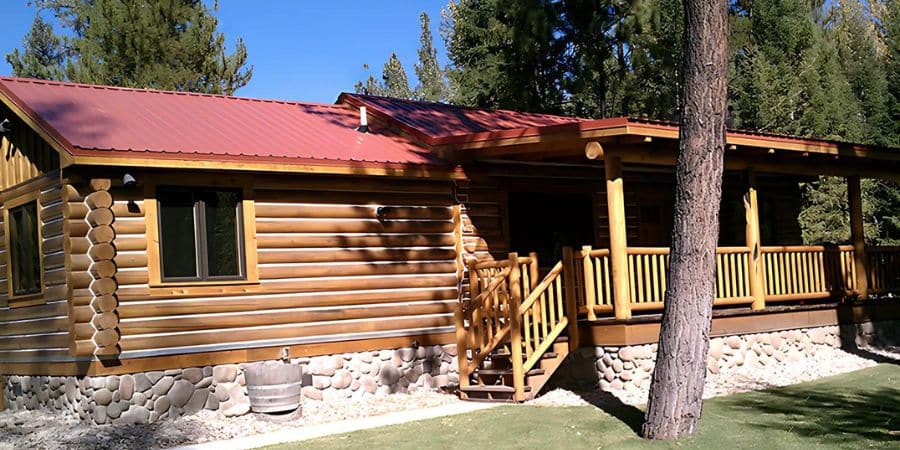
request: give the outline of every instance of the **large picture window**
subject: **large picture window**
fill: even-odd
[[[246,278],[242,225],[243,221],[241,208],[242,196],[240,190],[214,189],[160,188],[157,192],[159,223],[161,277],[163,282],[182,281],[212,281],[241,280]]]
[[[28,203],[8,209],[8,221],[10,262],[12,289],[12,296],[19,296],[41,293],[41,267],[40,242],[37,202],[33,201]]]

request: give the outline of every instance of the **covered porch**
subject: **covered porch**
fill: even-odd
[[[773,305],[806,304],[830,300],[859,300],[900,291],[900,247],[867,245],[863,224],[861,177],[900,180],[900,155],[896,151],[834,142],[730,131],[727,140],[720,237],[716,257],[716,307],[761,310]],[[476,164],[529,164],[537,173],[565,166],[596,166],[598,192],[606,197],[593,203],[595,211],[589,215],[577,211],[580,205],[565,203],[565,191],[554,198],[555,208],[533,199],[527,215],[508,212],[512,237],[516,238],[517,221],[537,221],[546,205],[552,209],[551,222],[592,220],[593,237],[576,230],[573,237],[556,238],[544,229],[528,234],[532,242],[511,242],[510,249],[535,259],[538,253],[542,260],[535,263],[545,273],[556,263],[572,272],[575,298],[579,314],[588,321],[610,317],[624,321],[635,315],[661,312],[666,289],[673,182],[678,132],[675,125],[631,119],[609,119],[537,130],[535,136],[495,136],[493,140],[458,144],[455,156]],[[835,244],[804,246],[796,220],[800,207],[799,181],[811,181],[820,175],[843,177],[846,181],[850,240]],[[557,252],[537,251],[543,240],[556,240]],[[495,265],[479,257],[469,270]],[[490,285],[490,279],[476,279],[476,288]],[[558,250],[565,244],[574,248],[568,253]]]
[[[496,136],[490,140],[456,144],[455,156],[473,165],[530,167],[536,177],[578,167],[596,169],[594,181],[602,195],[590,216],[574,210],[577,206],[559,199],[544,220],[563,222],[591,216],[593,237],[576,230],[574,238],[544,237],[554,240],[556,251],[529,251],[525,243],[510,241],[510,253],[486,251],[467,260],[469,291],[457,314],[458,345],[471,351],[471,361],[460,365],[461,380],[472,374],[483,385],[477,371],[496,349],[508,345],[513,372],[524,375],[520,386],[512,386],[521,401],[540,388],[545,380],[527,375],[536,368],[550,374],[560,364],[556,359],[582,346],[619,346],[655,342],[667,284],[671,206],[664,203],[670,198],[679,130],[674,125],[630,119],[612,119],[535,130],[534,135]],[[887,149],[734,131],[728,133],[725,161],[726,179],[722,203],[720,245],[717,249],[713,333],[752,333],[837,324],[842,316],[897,319],[896,302],[882,299],[900,291],[900,247],[867,245],[864,231],[861,178],[900,179],[900,155]],[[799,230],[784,222],[797,221],[785,204],[800,205],[798,183],[821,175],[844,177],[847,183],[849,240],[838,244],[803,245]],[[510,209],[509,234],[515,239],[516,215]],[[531,232],[534,248],[547,246],[538,233]],[[529,213],[540,217],[542,203],[532,202]],[[515,354],[521,348],[523,363],[519,368]]]

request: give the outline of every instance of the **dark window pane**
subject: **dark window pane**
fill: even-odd
[[[189,191],[159,191],[160,238],[161,244],[162,274],[164,278],[195,278],[199,276],[197,263],[194,204],[193,197]]]
[[[235,277],[240,275],[241,251],[240,246],[238,209],[241,199],[240,194],[236,191],[209,191],[201,194],[201,199],[205,205],[205,224],[208,266],[208,276],[213,277]]]
[[[41,268],[36,201],[9,210],[9,218],[10,244],[12,271],[13,295],[22,295],[40,292],[41,288],[40,284]]]

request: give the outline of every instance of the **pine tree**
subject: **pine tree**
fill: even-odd
[[[470,106],[556,113],[562,112],[564,97],[562,87],[565,68],[559,62],[564,60],[565,44],[559,37],[561,23],[555,2],[548,0],[461,0],[449,4],[442,27],[448,53],[452,62],[448,73],[453,91],[453,103]]]
[[[383,95],[390,97],[406,99],[410,99],[414,98],[413,93],[408,80],[407,74],[401,62],[396,54],[392,53],[384,66],[383,70],[382,81],[384,90]]]
[[[887,0],[884,6],[884,14],[882,36],[885,49],[885,72],[887,76],[888,104],[890,121],[892,124],[893,146],[900,146],[900,0]]]
[[[376,79],[373,75],[369,75],[365,82],[359,80],[354,86],[355,92],[364,94],[390,97],[404,99],[417,99],[416,94],[410,86],[406,72],[399,58],[396,53],[392,53],[383,67],[381,80]],[[370,67],[364,63],[363,68],[368,71]]]
[[[24,52],[15,51],[7,56],[13,68],[22,67],[25,73],[41,74],[29,66],[29,61],[41,61],[42,55],[55,55],[40,49],[62,48],[61,58],[43,58],[47,64],[46,77],[87,83],[223,94],[231,94],[248,83],[252,75],[252,67],[247,67],[247,48],[239,38],[231,55],[226,52],[225,36],[218,31],[217,4],[211,10],[200,0],[45,0],[37,5],[54,14],[68,37],[61,38],[45,25],[36,24],[27,37]],[[66,45],[55,47],[59,42]]]
[[[25,47],[21,53],[17,48],[5,57],[12,67],[13,75],[20,77],[55,80],[65,79],[64,66],[68,53],[63,38],[55,34],[52,25],[47,22],[37,13],[31,28],[24,38],[23,43]]]
[[[383,96],[384,94],[384,89],[379,80],[370,74],[367,78],[365,82],[359,80],[354,87],[355,92],[361,94]],[[368,72],[371,70],[368,64],[363,64],[363,69]]]
[[[683,5],[680,0],[648,0],[632,2],[631,15],[631,29],[626,29],[626,38],[629,43],[631,74],[626,88],[631,92],[631,102],[625,109],[628,114],[646,115],[653,118],[671,120],[677,117],[681,80],[680,69],[684,31],[684,17]]]
[[[433,45],[433,39],[430,27],[430,18],[424,11],[420,16],[421,33],[420,38],[420,46],[417,52],[419,61],[414,67],[418,82],[415,95],[417,99],[438,102],[447,100],[448,92],[444,72],[440,66],[436,50]]]
[[[871,18],[861,0],[842,0],[834,10],[834,34],[840,62],[853,94],[858,99],[861,109],[865,140],[873,144],[888,145],[893,141],[893,127],[890,119],[888,81],[877,47],[877,34]]]

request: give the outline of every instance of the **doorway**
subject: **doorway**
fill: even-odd
[[[510,192],[508,199],[509,229],[510,235],[510,249],[522,255],[526,255],[531,251],[538,253],[539,263],[542,267],[551,267],[562,259],[562,247],[569,246],[575,248],[594,244],[594,208],[592,195],[588,193],[524,192]]]

